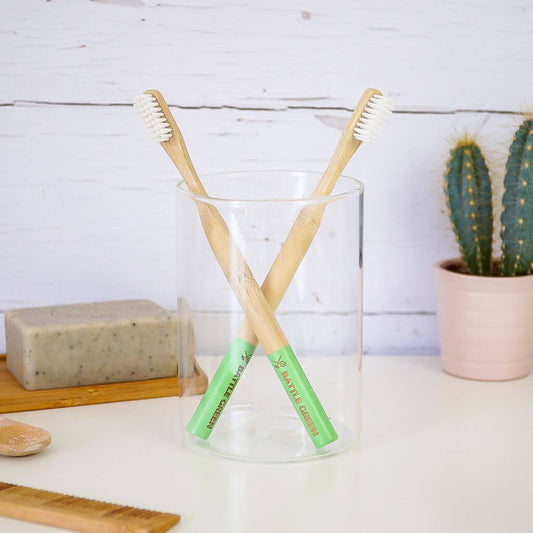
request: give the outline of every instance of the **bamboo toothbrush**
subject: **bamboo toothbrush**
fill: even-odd
[[[197,206],[204,231],[214,254],[231,286],[251,326],[256,333],[296,411],[316,447],[320,448],[336,440],[338,436],[312,388],[276,319],[273,314],[263,293],[231,235],[227,226],[217,209],[213,206],[197,200]],[[188,153],[181,133],[164,99],[158,91],[150,90],[139,97],[135,104],[149,131],[154,139],[161,144],[180,172],[192,193],[207,196],[206,191],[199,179]],[[238,353],[243,370],[248,356],[247,350]]]
[[[375,89],[366,89],[343,131],[332,159],[313,193],[313,197],[327,196],[331,193],[340,175],[350,159],[363,142],[374,142],[383,124],[392,113],[392,104],[389,98],[383,96],[381,92]],[[187,426],[188,431],[202,438],[207,439],[223,409],[228,403],[229,397],[235,389],[243,371],[236,372],[238,367],[243,366],[238,354],[244,349],[251,357],[259,341],[249,320],[245,320],[241,326],[237,335],[230,346],[193,416]],[[273,312],[277,309],[285,293],[319,228],[326,204],[322,203],[304,208],[295,221],[262,286],[262,290]],[[228,390],[229,383],[235,384]],[[248,356],[245,367],[250,358]]]

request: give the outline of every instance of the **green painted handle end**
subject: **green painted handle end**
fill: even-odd
[[[228,402],[249,361],[255,350],[255,346],[239,338],[235,338],[232,342],[195,412],[186,427],[186,431],[203,439],[208,439],[221,414]]]
[[[286,346],[268,356],[278,376],[315,446],[320,448],[333,442],[339,437],[307,378],[295,355],[290,346]]]

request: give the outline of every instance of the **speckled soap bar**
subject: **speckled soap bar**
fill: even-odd
[[[25,389],[33,390],[168,377],[177,374],[177,318],[153,302],[146,300],[131,300],[11,310],[5,312],[7,365],[9,371]]]

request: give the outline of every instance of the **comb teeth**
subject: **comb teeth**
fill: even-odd
[[[169,140],[172,136],[172,130],[154,95],[144,93],[136,98],[134,105],[134,107],[145,124],[150,134],[155,141],[160,143]]]
[[[389,119],[392,114],[393,106],[391,99],[382,95],[373,95],[370,99],[363,111],[354,129],[353,135],[355,139],[365,142],[374,142],[376,139],[384,123]]]
[[[21,508],[25,513],[25,519],[45,524],[65,527],[65,523],[77,522],[84,525],[84,531],[104,531],[113,532],[124,531],[161,532],[166,531],[180,520],[179,515],[114,504],[86,498],[82,498],[49,491],[0,482],[0,507],[4,516],[16,518],[20,518]]]

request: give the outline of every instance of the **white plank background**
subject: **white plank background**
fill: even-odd
[[[431,264],[456,253],[443,210],[440,179],[451,135],[466,129],[477,133],[492,160],[500,163],[517,120],[516,113],[531,101],[533,45],[533,1],[393,1],[351,2],[347,0],[282,2],[191,0],[158,2],[145,0],[39,1],[0,2],[0,308],[148,296],[170,309],[175,309],[174,208],[175,171],[156,145],[149,141],[131,107],[132,98],[147,87],[160,87],[172,104],[200,173],[241,169],[283,168],[318,170],[324,168],[351,107],[366,86],[375,86],[394,99],[398,110],[377,144],[363,147],[345,172],[365,181],[365,349],[369,352],[405,353],[438,351]]]

